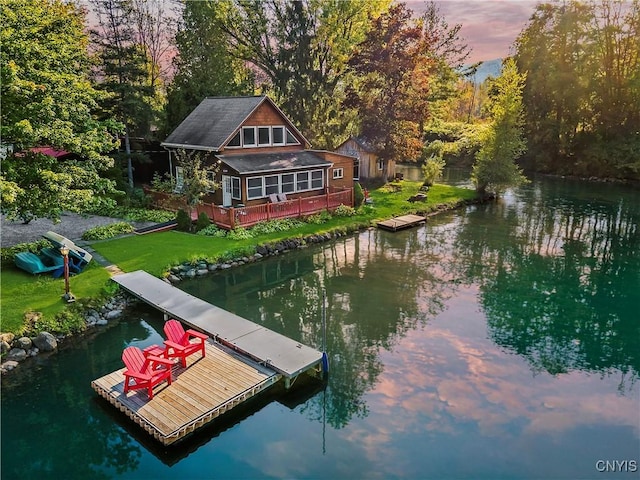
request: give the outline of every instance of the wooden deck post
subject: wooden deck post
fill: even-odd
[[[230,217],[229,220],[231,230],[235,229],[235,209],[234,207],[230,207],[228,210],[228,213]]]

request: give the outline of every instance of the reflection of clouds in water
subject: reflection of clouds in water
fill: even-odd
[[[615,379],[598,377],[578,372],[553,377],[547,374],[533,375],[523,358],[502,352],[489,340],[473,331],[481,314],[463,319],[447,318],[446,311],[425,328],[408,332],[395,352],[381,354],[385,368],[375,388],[367,397],[372,417],[380,415],[382,428],[404,434],[418,428],[442,434],[458,431],[464,422],[474,422],[483,436],[501,436],[514,437],[539,434],[554,435],[596,424],[605,424],[630,427],[638,435],[638,389],[624,397],[617,394]],[[401,414],[393,415],[394,408],[400,410]],[[460,309],[457,304],[454,310],[459,313]]]

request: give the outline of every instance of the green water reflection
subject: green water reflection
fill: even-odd
[[[639,323],[637,311],[640,304],[639,191],[623,187],[544,179],[527,186],[497,203],[472,207],[430,219],[426,227],[391,233],[374,230],[181,284],[186,291],[309,345],[322,347],[321,296],[327,291],[327,341],[331,370],[326,389],[302,388],[298,398],[267,396],[176,450],[160,450],[93,394],[89,381],[120,367],[120,353],[127,344],[143,346],[161,342],[162,318],[146,306],[131,311],[127,319],[90,339],[79,341],[55,355],[38,359],[34,368],[2,379],[2,478],[474,478],[634,478],[638,471],[598,472],[597,460],[640,460]]]

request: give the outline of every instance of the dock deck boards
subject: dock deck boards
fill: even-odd
[[[419,224],[426,221],[426,217],[417,215],[410,214],[393,218],[388,220],[377,222],[377,226],[387,230],[396,231],[404,228],[408,228]]]
[[[153,400],[148,398],[146,389],[134,390],[124,395],[124,367],[92,381],[92,388],[100,395],[165,445],[170,445],[199,428],[240,403],[244,402],[276,383],[282,376],[275,371],[245,358],[210,339],[206,343],[206,355],[203,359],[198,353],[188,357],[186,369],[182,367],[178,361],[173,367],[173,380],[171,385],[165,382],[155,387]]]

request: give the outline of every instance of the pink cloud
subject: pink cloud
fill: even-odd
[[[518,35],[526,25],[528,20],[532,14],[538,1],[534,0],[436,0],[436,4],[449,25],[462,24],[460,33],[472,50],[469,61],[491,60],[497,58],[503,58],[513,53],[510,48]],[[418,16],[424,11],[426,2],[422,0],[407,0],[407,4]]]

